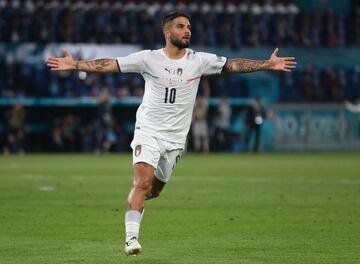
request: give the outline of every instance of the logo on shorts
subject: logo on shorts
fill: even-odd
[[[138,145],[135,147],[134,154],[137,158],[141,153],[142,148],[141,145]]]

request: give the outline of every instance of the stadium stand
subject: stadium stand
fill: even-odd
[[[154,47],[164,41],[158,19],[163,14],[169,10],[176,9],[188,11],[191,15],[193,36],[192,45],[236,49],[261,46],[336,47],[360,45],[360,9],[355,9],[347,16],[342,13],[335,13],[330,9],[323,13],[316,11],[309,13],[302,12],[292,1],[245,1],[236,5],[231,1],[211,3],[202,1],[193,3],[170,1],[151,3],[141,2],[93,1],[35,1],[4,1],[0,2],[0,42],[13,44],[30,42],[39,44],[56,43],[87,43],[140,44],[145,47]],[[104,83],[109,86],[111,94],[116,97],[133,96],[141,96],[143,81],[137,76],[126,75],[94,76],[82,80],[75,74],[52,75],[46,68],[39,67],[35,69],[5,56],[0,51],[0,97],[21,97],[25,96],[50,97],[69,97],[96,96]],[[330,65],[331,69],[308,65],[290,75],[281,75],[282,81],[280,100],[287,101],[339,101],[358,97],[359,66],[349,67]],[[219,89],[229,96],[240,96],[249,94],[245,87],[242,93],[232,94],[228,84],[231,80],[227,79]],[[324,88],[330,82],[332,89]]]
[[[49,106],[65,102],[70,108],[79,105],[92,108],[105,86],[118,107],[124,106],[124,99],[132,98],[136,101],[126,101],[131,108],[136,106],[143,93],[143,81],[141,76],[130,74],[111,74],[105,75],[70,73],[51,73],[43,61],[29,59],[24,64],[21,55],[13,56],[12,50],[31,47],[40,51],[45,46],[65,43],[72,44],[88,44],[139,45],[143,48],[157,48],[164,43],[159,20],[164,13],[176,9],[190,13],[192,25],[192,46],[198,49],[210,48],[219,53],[225,50],[234,54],[239,53],[246,49],[255,51],[278,46],[282,49],[300,49],[309,56],[311,50],[324,51],[342,50],[355,61],[360,44],[360,6],[356,1],[352,1],[348,12],[340,12],[334,8],[304,10],[299,1],[263,0],[247,1],[157,1],[152,3],[143,1],[68,1],[0,0],[0,106],[3,111],[14,104],[10,99],[25,98],[25,105],[36,108],[40,104]],[[260,76],[230,75],[210,77],[210,93],[212,97],[228,96],[231,106],[245,107],[251,98],[259,95],[267,101],[289,103],[295,102],[328,103],[340,103],[346,100],[353,101],[360,97],[360,63],[347,63],[339,58],[328,64],[325,57],[322,61],[313,61],[300,64],[296,70],[289,74],[280,74],[272,73]],[[30,133],[53,130],[56,134],[59,124],[39,122],[35,116],[36,111],[30,110],[27,118],[32,122],[26,131]],[[83,133],[91,134],[91,118],[87,118],[76,135]],[[131,120],[122,120],[123,124],[116,130],[130,133],[132,129]],[[72,111],[63,109],[57,118],[61,120]],[[210,106],[215,107],[218,99],[211,98]],[[76,58],[81,58],[82,54],[74,54]],[[0,132],[7,129],[2,125]],[[126,144],[121,143],[120,150]],[[0,117],[5,121],[5,114]],[[352,48],[353,53],[346,52]],[[91,100],[85,102],[83,98]]]

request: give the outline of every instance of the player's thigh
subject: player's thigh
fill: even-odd
[[[143,189],[149,189],[151,186],[154,180],[154,176],[155,168],[151,165],[147,163],[143,162],[138,162],[133,165],[133,185],[136,187]]]
[[[156,139],[150,136],[144,135],[135,135],[130,145],[133,151],[132,155],[133,161],[133,165],[134,165],[138,163],[145,163],[150,165],[156,169],[157,168],[160,157],[160,147]]]
[[[134,136],[132,143],[131,141],[131,146],[133,150],[133,157],[134,179],[134,185],[143,188],[148,188],[148,186],[151,186],[156,168],[157,168],[160,157],[160,149],[157,141],[151,137],[140,135],[142,136]]]
[[[161,192],[165,186],[166,184],[166,182],[163,182],[158,179],[155,177],[153,177],[153,180],[151,190],[151,194],[153,197],[157,197]]]
[[[170,179],[174,168],[181,157],[183,150],[181,149],[175,149],[177,150],[172,150],[167,152],[166,155],[160,158],[157,169],[155,173],[155,177],[160,181],[164,183],[168,182]]]

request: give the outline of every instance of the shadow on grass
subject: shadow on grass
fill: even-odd
[[[149,258],[142,256],[128,256],[130,257],[126,257],[126,263],[131,263],[148,264],[171,264],[176,263],[170,260],[167,260],[155,258]]]

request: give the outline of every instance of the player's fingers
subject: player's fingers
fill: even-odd
[[[60,63],[59,59],[51,58],[50,60],[50,57],[47,61],[47,63]]]
[[[51,59],[47,60],[47,63],[59,63],[59,61],[57,60],[49,60]]]
[[[54,65],[46,65],[50,68],[53,69],[54,68],[58,68],[60,66]]]
[[[273,52],[271,56],[277,56],[278,52],[279,49],[277,47]]]
[[[287,61],[294,61],[295,59],[295,57],[284,57],[283,59]]]
[[[297,67],[293,65],[285,65],[284,68],[287,69],[291,69],[289,70],[294,69]]]
[[[286,65],[297,65],[297,62],[293,61],[285,61]]]
[[[47,61],[52,62],[57,62],[58,60],[58,58],[55,58],[51,57],[50,59],[49,57]]]
[[[64,51],[65,56],[72,56],[70,52],[65,48],[63,49]]]
[[[50,65],[57,65],[60,63],[52,61],[48,61],[47,64]]]
[[[294,65],[286,65],[285,68],[291,69],[295,69],[297,67]]]

